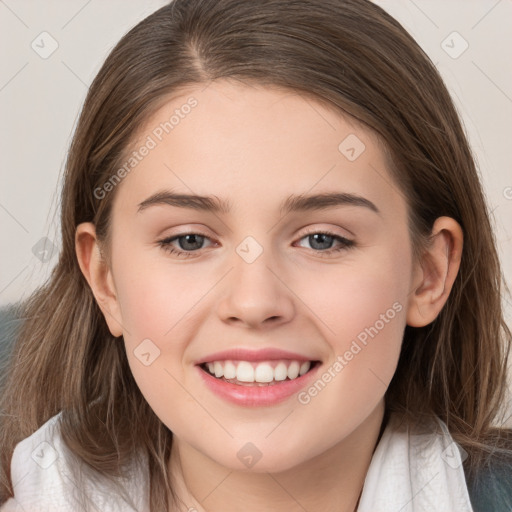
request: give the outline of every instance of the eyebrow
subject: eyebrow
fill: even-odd
[[[281,204],[280,211],[281,215],[285,215],[291,212],[315,211],[344,206],[355,206],[367,208],[379,215],[382,214],[375,204],[362,196],[350,193],[336,192],[338,193],[324,193],[312,195],[291,195]],[[138,206],[138,213],[152,206],[159,205],[168,205],[181,208],[187,208],[201,211],[225,214],[229,213],[231,209],[231,205],[229,201],[220,199],[216,196],[204,196],[189,194],[180,194],[169,191],[159,191],[143,201]]]

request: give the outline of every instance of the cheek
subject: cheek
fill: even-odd
[[[354,337],[365,328],[375,324],[382,315],[394,318],[397,309],[405,309],[405,301],[408,296],[410,259],[406,254],[399,255],[383,250],[363,258],[356,257],[340,264],[327,267],[324,271],[311,273],[309,277],[296,281],[302,285],[297,294],[302,297],[307,297],[307,304],[326,329],[326,339],[343,340]],[[393,309],[393,305],[397,302],[401,305]],[[343,348],[342,344],[336,348]]]
[[[191,275],[189,268],[185,269],[175,264],[167,264],[165,260],[156,262],[151,258],[145,257],[143,253],[139,257],[135,255],[119,263],[116,268],[116,287],[124,326],[128,332],[128,337],[134,341],[138,338],[151,338],[162,342],[170,337],[173,329],[182,319],[186,319],[187,315],[204,294],[208,284],[202,282],[198,275]]]
[[[406,319],[406,307],[409,290],[409,273],[411,262],[409,253],[386,249],[373,253],[367,258],[354,258],[351,263],[348,259],[346,265],[334,266],[332,271],[315,274],[313,286],[307,286],[307,280],[303,281],[303,290],[297,292],[299,296],[305,296],[319,322],[324,338],[329,342],[330,356],[329,366],[335,365],[324,379],[334,385],[328,385],[333,400],[340,398],[348,408],[360,409],[365,402],[370,407],[385,390],[395,371],[399,356]]]
[[[174,429],[176,421],[170,411],[177,409],[184,411],[191,407],[190,396],[184,389],[185,374],[183,360],[187,343],[187,336],[182,335],[183,329],[189,327],[188,316],[194,303],[198,301],[197,291],[186,277],[184,272],[153,266],[147,261],[139,261],[134,257],[117,266],[118,284],[116,283],[124,330],[124,339],[128,360],[132,374],[142,394],[157,416],[170,428]],[[139,267],[145,270],[138,271]]]
[[[185,402],[190,398],[179,384],[185,382],[185,357],[187,345],[197,329],[196,309],[216,281],[208,271],[206,276],[188,266],[186,270],[179,265],[173,265],[162,259],[157,262],[143,254],[132,253],[129,258],[121,259],[115,263],[115,272],[116,290],[122,318],[124,337],[128,360],[134,377],[141,391],[154,410],[163,418],[171,400],[176,405]]]

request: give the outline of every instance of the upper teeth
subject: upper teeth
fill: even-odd
[[[294,379],[304,374],[310,369],[311,363],[308,361],[301,363],[297,361],[268,361],[259,363],[244,361],[215,361],[207,363],[207,367],[210,373],[218,378],[235,379],[241,382],[251,382],[266,383],[274,381],[282,381],[286,379]]]

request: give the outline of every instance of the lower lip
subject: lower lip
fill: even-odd
[[[239,406],[254,407],[275,405],[284,401],[297,393],[307,385],[318,371],[320,364],[317,363],[314,368],[309,371],[305,374],[295,379],[282,381],[277,384],[266,386],[246,386],[233,384],[217,378],[211,375],[198,366],[196,367],[208,388],[214,393],[224,399]]]

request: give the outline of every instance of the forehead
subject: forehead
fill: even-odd
[[[163,188],[190,194],[215,195],[226,199],[235,209],[242,205],[249,207],[252,203],[272,207],[273,202],[281,206],[284,195],[335,190],[363,194],[373,201],[398,206],[402,200],[400,191],[391,178],[383,146],[374,133],[340,111],[299,92],[282,88],[255,86],[218,80],[207,85],[199,84],[182,89],[165,101],[137,132],[137,139],[129,149],[126,160],[132,155],[132,163],[118,191],[121,203],[138,203]]]

